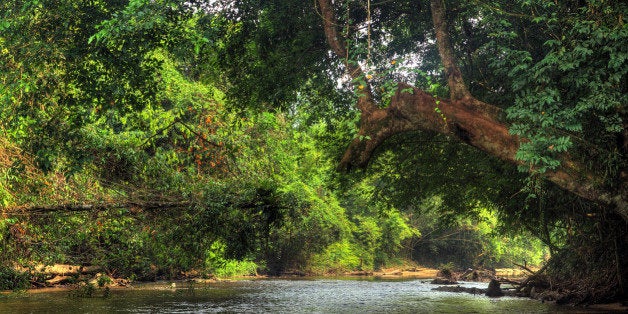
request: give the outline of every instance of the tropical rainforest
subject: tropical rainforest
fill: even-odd
[[[538,265],[540,269],[526,284],[560,292],[560,302],[585,303],[625,300],[628,292],[628,160],[628,4],[620,0],[421,0],[186,0],[3,0],[0,7],[0,289],[14,289],[31,285],[32,273],[17,268],[33,269],[37,265],[68,264],[101,267],[108,275],[138,280],[179,277],[193,272],[202,276],[229,276],[247,274],[340,274],[351,271],[368,271],[407,262],[436,267],[447,264],[457,268]]]

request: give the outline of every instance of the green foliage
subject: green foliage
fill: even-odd
[[[471,218],[461,218],[444,224],[442,202],[436,198],[423,202],[421,212],[422,219],[417,227],[423,231],[424,236],[414,243],[413,257],[420,263],[442,269],[441,261],[449,261],[453,267],[465,269],[471,267],[512,267],[513,263],[520,264],[540,265],[543,261],[547,252],[541,241],[526,232],[512,233],[499,232],[497,216],[495,212],[485,208],[481,208],[478,216]]]
[[[16,291],[28,289],[30,285],[30,274],[27,272],[21,272],[17,271],[10,267],[4,266],[0,266],[0,290],[11,290]]]
[[[308,263],[308,272],[315,274],[342,274],[354,270],[367,270],[372,269],[372,265],[368,263],[370,261],[361,258],[358,251],[360,247],[346,240],[341,241],[330,244],[323,252],[313,255]]]
[[[4,1],[2,5],[2,23],[5,27],[0,44],[2,63],[2,104],[0,114],[3,129],[10,139],[35,156],[37,165],[48,172],[54,169],[64,153],[72,151],[81,141],[80,128],[93,121],[104,111],[111,109],[127,112],[145,105],[154,94],[155,70],[159,65],[142,52],[134,53],[108,50],[104,47],[87,44],[98,24],[110,17],[112,12],[121,8],[123,4],[118,2],[25,1]]]
[[[206,268],[208,272],[220,278],[225,277],[245,276],[256,275],[258,266],[255,262],[248,260],[243,260],[243,261],[225,258],[225,250],[226,244],[220,240],[215,242],[209,247],[206,262]]]
[[[199,31],[210,41],[201,52],[212,56],[200,61],[209,63],[207,67],[219,70],[221,85],[225,87],[231,105],[240,108],[255,108],[270,109],[270,106],[277,108],[288,109],[297,96],[296,91],[309,81],[319,86],[328,86],[327,64],[334,62],[328,55],[321,53],[327,49],[322,29],[312,25],[318,25],[320,18],[312,7],[301,2],[288,0],[266,2],[254,2],[244,1],[224,5],[218,1],[213,6],[220,14],[204,16],[199,22]],[[334,89],[330,87],[326,92],[335,93]]]
[[[535,15],[530,16],[530,29],[543,28],[543,35],[534,40],[543,42],[534,52],[522,46],[520,41],[503,42],[497,34],[488,46],[494,45],[504,52],[504,58],[494,58],[491,65],[497,72],[510,78],[511,88],[517,95],[513,105],[507,109],[508,117],[514,122],[510,133],[530,139],[522,144],[516,157],[526,163],[525,170],[542,173],[556,168],[560,163],[557,155],[582,145],[582,138],[588,143],[580,149],[589,150],[593,147],[597,150],[606,150],[606,139],[622,131],[622,119],[626,118],[622,108],[627,101],[625,88],[626,84],[628,52],[624,44],[628,35],[628,29],[622,21],[622,14],[628,10],[625,3],[614,1],[608,2],[586,1],[586,5],[579,7],[569,3],[548,5],[547,2],[525,1],[516,4],[524,8],[534,8]],[[514,25],[503,20],[499,33],[512,32]]]
[[[106,276],[99,276],[97,283],[83,281],[79,282],[78,285],[72,288],[69,293],[69,297],[76,298],[93,298],[97,297],[104,298],[108,298],[110,295],[110,287],[101,285],[101,281],[103,284],[107,280],[102,278],[110,278]]]
[[[342,198],[354,202],[344,205],[349,208],[381,207],[376,216],[389,219],[369,224],[380,232],[392,221],[397,222],[402,217],[408,231],[397,233],[397,241],[394,236],[382,242],[390,245],[401,243],[398,251],[388,248],[379,252],[391,252],[391,256],[408,256],[420,263],[437,266],[444,261],[451,261],[462,268],[482,264],[486,266],[510,266],[512,262],[522,263],[524,259],[530,263],[542,261],[545,246],[533,236],[540,235],[541,230],[526,224],[526,228],[507,219],[517,207],[518,218],[532,216],[536,213],[525,211],[525,194],[519,192],[525,183],[524,177],[519,174],[514,166],[505,165],[498,161],[487,159],[466,146],[449,142],[431,134],[412,134],[391,139],[389,146],[384,146],[371,166],[355,183],[344,187],[350,193]],[[361,233],[372,229],[366,224],[357,224]],[[351,195],[360,191],[366,198],[360,202],[358,196]],[[393,211],[389,215],[390,207],[406,209],[402,211]]]
[[[109,276],[103,275],[102,276],[98,276],[97,281],[97,285],[100,289],[101,288],[112,283],[113,281]]]
[[[220,2],[210,5],[197,1],[41,1],[3,1],[0,5],[0,253],[0,286],[22,288],[29,278],[4,266],[64,263],[102,266],[108,275],[147,280],[177,277],[194,269],[206,275],[227,276],[298,271],[317,274],[382,268],[403,257],[438,266],[446,260],[457,266],[498,266],[515,262],[542,263],[547,246],[555,254],[561,246],[586,247],[584,234],[598,234],[588,214],[602,212],[601,206],[587,203],[543,183],[536,174],[557,169],[562,154],[568,153],[602,175],[599,183],[614,188],[627,157],[618,143],[625,121],[627,54],[626,5],[618,1],[448,3],[448,17],[456,55],[473,94],[506,109],[512,133],[525,138],[517,154],[531,178],[465,145],[431,133],[404,134],[386,141],[366,171],[342,176],[333,167],[348,142],[355,137],[360,114],[351,105],[366,86],[371,87],[381,107],[386,107],[401,80],[411,83],[437,97],[447,97],[448,93],[433,38],[429,8],[411,1],[378,2],[369,20],[361,1],[334,2],[344,7],[338,21],[349,51],[346,61],[332,59],[317,12],[303,2],[289,0]],[[358,92],[338,84],[344,78],[345,62],[364,65],[365,75],[354,82]],[[93,210],[54,211],[41,206],[96,204]],[[92,295],[97,287],[85,284],[85,295]],[[574,220],[581,234],[574,236]]]

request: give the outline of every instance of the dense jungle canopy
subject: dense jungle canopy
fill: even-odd
[[[618,0],[543,1],[347,0],[189,0],[4,0],[0,6],[0,287],[14,287],[25,274],[16,273],[13,266],[60,263],[101,266],[108,274],[146,280],[196,271],[209,276],[243,273],[329,273],[382,268],[404,259],[434,266],[450,262],[457,267],[494,267],[526,262],[544,266],[536,279],[537,286],[565,292],[561,301],[583,303],[625,299],[628,276],[628,127],[628,3]]]

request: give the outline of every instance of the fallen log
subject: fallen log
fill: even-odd
[[[55,285],[69,283],[72,279],[74,277],[70,276],[64,276],[58,275],[50,279],[49,279],[44,282],[48,285]]]
[[[21,272],[28,272],[38,274],[56,276],[81,275],[86,274],[95,274],[102,271],[102,267],[98,266],[86,266],[74,265],[60,264],[48,265],[38,264],[40,265],[28,266],[30,267],[18,266],[14,267],[15,270]]]

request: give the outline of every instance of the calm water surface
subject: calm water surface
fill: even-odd
[[[575,309],[563,308],[528,299],[507,297],[494,299],[479,295],[431,291],[435,286],[424,280],[327,279],[291,280],[249,280],[203,284],[184,284],[178,283],[175,289],[170,288],[168,283],[139,285],[132,289],[112,290],[108,298],[97,297],[85,298],[70,297],[68,291],[59,291],[0,295],[0,313],[571,313]],[[463,283],[462,286],[486,288],[486,284],[477,283]]]

